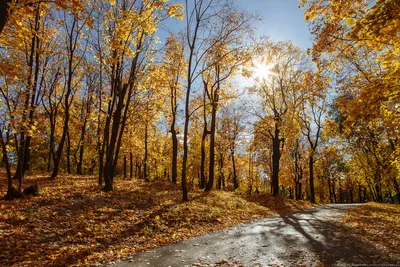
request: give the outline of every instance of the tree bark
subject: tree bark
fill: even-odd
[[[68,129],[67,134],[67,153],[66,157],[67,163],[67,173],[69,174],[73,173],[71,171],[71,146],[70,133]]]
[[[133,154],[134,153],[130,152],[130,177],[131,181],[133,177]]]
[[[309,163],[310,181],[310,199],[311,203],[315,203],[315,199],[314,182],[314,170],[313,172],[314,163],[313,154],[311,154],[309,158]]]
[[[0,34],[1,34],[4,28],[8,21],[11,11],[11,9],[9,5],[12,1],[13,0],[2,0],[4,1],[0,1]]]
[[[273,160],[272,182],[273,196],[279,196],[279,179],[280,159],[281,155],[280,148],[281,140],[279,136],[280,134],[279,125],[278,127],[278,122],[275,122],[275,129],[273,139],[273,149],[272,162]]]
[[[76,42],[74,42],[78,37],[79,39],[79,34],[75,32],[77,27],[78,22],[76,17],[74,19],[71,26],[71,32],[67,35],[69,36],[68,43],[68,72],[66,93],[64,99],[64,105],[65,109],[64,114],[65,114],[63,130],[61,139],[58,147],[56,153],[56,158],[55,156],[53,171],[51,177],[53,179],[57,177],[58,173],[64,145],[68,133],[68,129],[70,114],[70,107],[72,103],[71,95],[73,90],[72,85],[72,81],[74,74],[74,66],[73,68],[75,50],[76,48]]]
[[[205,190],[207,192],[211,190],[212,190],[214,184],[215,168],[215,147],[216,125],[216,118],[218,107],[219,100],[220,80],[220,67],[218,64],[216,67],[216,75],[217,85],[214,92],[211,92],[211,105],[212,109],[211,120],[210,139],[209,166],[209,177]]]
[[[148,176],[147,170],[148,156],[148,127],[146,122],[145,129],[145,133],[144,140],[145,144],[144,151],[144,160],[143,164],[144,168],[143,171],[144,175],[144,179],[147,183],[149,181]]]
[[[1,134],[0,139],[0,144],[2,148],[3,160],[3,161],[5,165],[7,177],[7,192],[5,198],[6,200],[10,200],[13,198],[14,190],[13,186],[12,185],[12,178],[10,166],[8,158],[7,150],[6,146],[7,140],[5,143],[3,137]]]
[[[173,122],[171,125],[172,146],[172,159],[171,172],[172,178],[171,176],[172,181],[170,181],[174,184],[178,183],[177,182],[177,177],[178,173],[177,169],[178,153],[178,141],[177,134],[175,128],[175,116],[173,116]]]
[[[124,167],[123,165],[124,169],[123,167],[124,171],[124,179],[128,178],[127,177],[127,161],[126,154],[124,154]]]
[[[238,189],[239,187],[237,176],[236,166],[235,161],[234,152],[234,148],[231,153],[232,164],[233,172],[233,178],[234,190]]]
[[[206,122],[203,128],[203,130],[201,142],[201,155],[200,174],[200,180],[199,187],[202,189],[204,189],[206,185],[205,165],[206,155],[205,147],[206,139],[208,132]]]
[[[209,163],[209,175],[207,183],[205,190],[207,192],[212,190],[214,184],[215,164],[215,144],[216,124],[216,118],[217,104],[213,102],[212,109],[211,127],[210,134],[210,145],[209,158],[210,156]]]
[[[18,179],[19,183],[18,191],[20,192],[22,185],[22,181],[26,170],[29,169],[30,163],[30,151],[31,133],[27,134],[25,129],[27,128],[25,124],[32,126],[33,122],[33,115],[34,105],[36,97],[36,90],[38,78],[39,68],[39,61],[40,55],[36,52],[39,48],[40,41],[38,35],[36,34],[39,30],[40,26],[40,8],[39,4],[36,8],[35,22],[34,27],[35,32],[31,40],[31,44],[28,62],[28,68],[29,74],[27,82],[25,100],[24,105],[24,109],[22,117],[22,124],[20,138],[20,147],[17,151],[18,155],[18,162],[16,172],[13,178]],[[36,61],[34,73],[33,70],[33,65]],[[6,12],[10,12],[9,8]],[[30,112],[27,114],[28,110]]]

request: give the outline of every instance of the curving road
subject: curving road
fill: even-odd
[[[352,266],[389,266],[400,266],[399,261],[365,244],[341,224],[339,220],[346,210],[355,205],[343,204],[335,204],[322,206],[307,210],[286,215],[280,215],[259,220],[252,223],[243,224],[221,231],[193,238],[182,242],[135,254],[123,261],[114,262],[112,266],[125,267],[155,266],[160,267],[167,266],[262,266]]]

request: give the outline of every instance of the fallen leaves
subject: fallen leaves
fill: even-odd
[[[236,224],[279,213],[286,213],[312,206],[306,202],[297,202],[281,198],[276,198],[266,195],[260,195],[245,199],[235,193],[220,191],[205,193],[201,190],[191,190],[190,195],[191,201],[182,203],[180,186],[162,182],[147,183],[140,181],[115,180],[115,191],[106,193],[100,190],[95,177],[83,176],[63,175],[53,181],[44,176],[37,175],[26,178],[25,184],[39,183],[40,196],[0,202],[0,266],[14,266],[28,265],[33,266],[61,265],[78,266],[109,262],[136,252],[218,230]],[[5,195],[4,187],[0,194]]]
[[[370,203],[353,208],[347,211],[343,218],[344,223],[363,240],[373,245],[378,249],[386,251],[397,256],[400,256],[400,210],[400,205],[395,205],[376,203]]]

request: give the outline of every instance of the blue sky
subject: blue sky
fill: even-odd
[[[241,8],[251,12],[256,12],[262,16],[263,20],[255,25],[258,35],[263,36],[267,36],[276,41],[292,41],[296,45],[303,48],[311,48],[312,43],[311,40],[311,35],[309,31],[307,23],[304,20],[303,11],[298,8],[299,4],[299,0],[234,0],[235,4]],[[183,28],[183,23],[174,19],[172,20],[168,20],[166,27],[173,31],[176,31]],[[162,39],[167,34],[163,26],[160,30],[159,35]],[[185,2],[182,0],[178,0],[176,2]]]
[[[311,35],[309,31],[307,23],[304,20],[303,11],[298,8],[299,4],[299,0],[235,0],[236,5],[251,12],[259,12],[263,17],[263,21],[257,24],[257,32],[261,35],[267,35],[276,41],[282,40],[289,41],[293,41],[298,46],[305,48],[311,48],[312,43],[311,40]]]

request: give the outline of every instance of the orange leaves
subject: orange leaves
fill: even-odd
[[[167,16],[170,17],[175,17],[180,20],[183,20],[184,18],[184,8],[182,4],[175,4],[177,5],[172,5],[168,6],[167,11]]]
[[[343,218],[344,223],[356,233],[361,236],[364,241],[373,245],[374,246],[394,254],[399,257],[400,255],[398,247],[400,246],[400,239],[396,237],[400,236],[400,205],[395,205],[372,203],[367,203],[369,204],[362,205],[348,211]]]
[[[180,186],[162,183],[146,183],[139,181],[126,181],[116,180],[114,192],[106,193],[95,187],[96,179],[92,177],[65,175],[54,181],[38,176],[27,177],[26,185],[37,182],[40,190],[40,197],[17,199],[11,202],[0,201],[0,232],[3,236],[0,240],[0,265],[88,265],[100,262],[105,263],[131,254],[135,252],[216,230],[238,223],[244,222],[279,212],[287,212],[308,207],[308,204],[263,196],[246,200],[232,193],[222,192],[213,192],[206,194],[200,190],[191,191],[192,202],[181,203]],[[267,198],[266,202],[260,201]],[[6,194],[2,190],[0,194]]]

